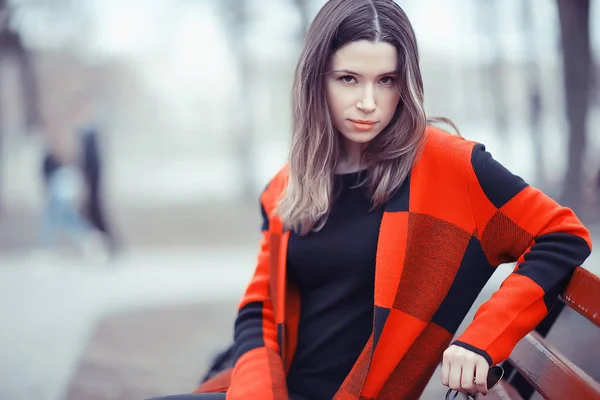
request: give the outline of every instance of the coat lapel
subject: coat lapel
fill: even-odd
[[[272,218],[269,225],[270,245],[270,290],[274,312],[281,354],[285,365],[286,346],[286,299],[287,295],[286,290],[286,278],[287,250],[290,231],[284,231],[284,226],[281,219],[275,214]]]

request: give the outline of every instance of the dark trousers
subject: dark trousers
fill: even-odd
[[[156,398],[148,399],[149,400],[226,400],[226,393],[203,393],[201,394],[190,394],[176,395]]]
[[[204,393],[202,394],[188,394],[168,396],[156,398],[148,399],[149,400],[226,400],[226,393]],[[293,394],[290,394],[290,400],[307,400],[305,399]]]

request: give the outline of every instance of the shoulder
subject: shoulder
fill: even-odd
[[[434,168],[438,167],[444,171],[452,173],[462,172],[466,172],[471,168],[473,155],[479,149],[485,149],[484,146],[478,143],[464,138],[458,134],[448,132],[436,127],[429,125],[426,129],[423,150],[419,158],[418,163],[429,168]]]
[[[458,134],[448,132],[439,128],[430,125],[426,127],[424,153],[429,153],[429,155],[435,156],[444,160],[452,161],[452,159],[462,159],[465,157],[469,159],[474,148],[477,143],[466,139]]]
[[[446,165],[466,164],[472,168],[478,174],[484,171],[492,164],[499,164],[487,150],[484,144],[474,141],[466,139],[457,134],[450,133],[438,128],[432,126],[428,126],[426,132],[426,140],[424,148],[424,155],[431,160],[441,161]]]
[[[287,185],[289,173],[289,167],[286,163],[275,175],[268,183],[260,196],[260,202],[268,215],[272,215],[272,212],[276,209],[278,202],[282,195]]]
[[[434,127],[428,127],[425,147],[420,162],[429,169],[438,171],[442,174],[449,174],[464,176],[469,180],[474,178],[490,198],[502,197],[497,193],[507,193],[512,190],[518,192],[528,185],[523,179],[509,171],[488,152],[484,144],[465,139],[458,135],[449,133]]]

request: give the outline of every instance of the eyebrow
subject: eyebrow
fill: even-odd
[[[361,77],[363,76],[360,74],[347,69],[342,69],[340,70],[333,70],[329,72],[334,73],[344,73],[354,75]],[[380,74],[379,76],[391,75],[395,75],[398,73],[395,71],[391,71],[393,72],[388,72]]]

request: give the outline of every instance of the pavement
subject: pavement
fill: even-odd
[[[102,265],[74,260],[59,259],[55,262],[29,257],[3,257],[0,263],[0,320],[2,324],[0,337],[0,400],[62,400],[71,377],[76,371],[80,358],[99,323],[115,314],[137,310],[158,308],[173,304],[183,306],[187,304],[235,304],[252,274],[255,248],[238,248],[228,251],[205,249],[190,251],[180,249],[154,252],[145,249],[144,253],[123,255],[121,259],[110,265]],[[231,318],[227,318],[227,323],[231,325]]]

